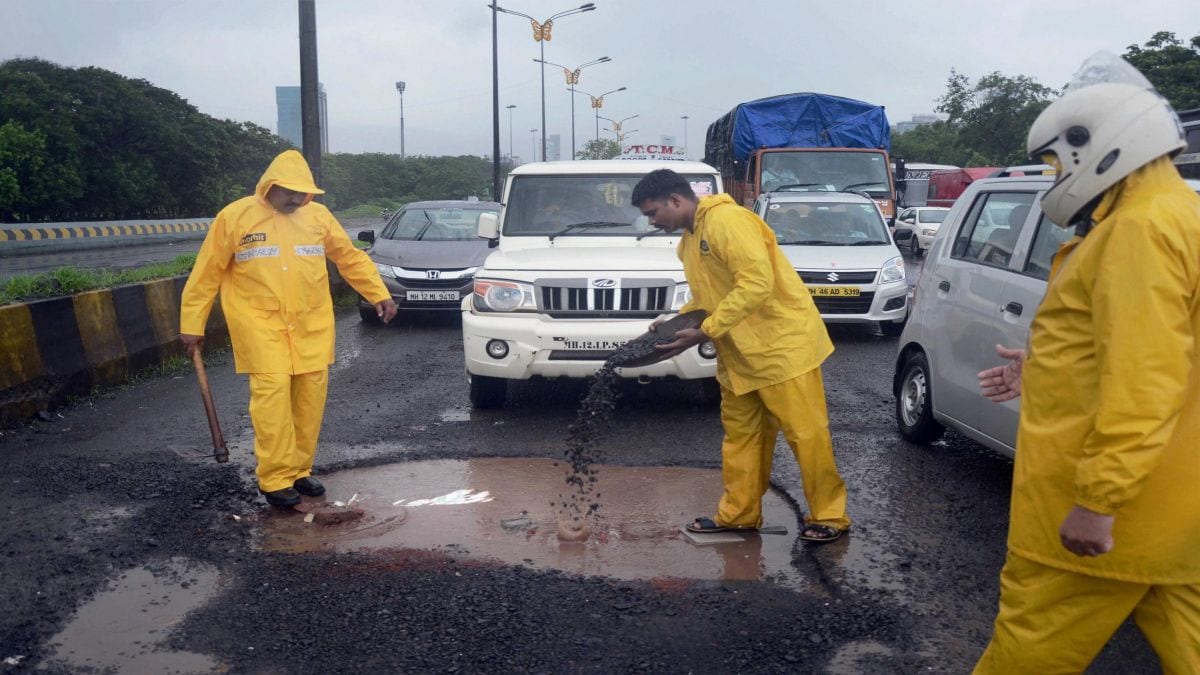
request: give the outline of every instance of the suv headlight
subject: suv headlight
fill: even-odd
[[[880,275],[880,283],[890,283],[905,281],[905,273],[903,257],[896,257],[889,260],[883,265]]]
[[[671,309],[678,312],[685,304],[691,300],[690,288],[687,283],[676,284],[675,292],[672,301]]]
[[[476,308],[485,311],[509,312],[513,311],[536,310],[536,304],[532,285],[514,282],[483,279],[475,279],[473,287],[473,303]]]
[[[379,263],[375,263],[375,266],[380,275],[386,277],[395,279],[396,275],[392,266]]]

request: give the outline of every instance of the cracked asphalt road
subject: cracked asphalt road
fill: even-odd
[[[247,387],[225,354],[209,357],[208,375],[235,461],[225,465],[182,458],[179,448],[206,448],[207,428],[191,373],[157,377],[82,400],[47,421],[3,433],[0,550],[5,562],[0,580],[0,660],[4,671],[78,672],[84,668],[69,655],[89,648],[57,637],[77,612],[132,570],[148,569],[170,594],[185,593],[215,573],[214,592],[183,617],[164,617],[130,649],[161,655],[166,669],[265,673],[392,672],[968,672],[988,639],[1004,552],[1011,463],[953,434],[930,448],[904,443],[894,430],[890,384],[895,342],[863,331],[834,327],[835,353],[824,368],[835,448],[850,494],[854,531],[833,545],[793,545],[792,566],[815,590],[798,591],[772,581],[624,581],[467,559],[442,551],[289,554],[259,550],[245,521],[266,508],[252,488]],[[377,328],[362,325],[353,311],[338,315],[338,361],[333,372],[317,473],[417,460],[492,457],[561,457],[584,384],[565,382],[518,385],[503,411],[469,411],[457,316],[401,316],[399,325]],[[719,468],[720,427],[716,409],[699,404],[701,391],[690,383],[642,385],[626,383],[611,427],[597,445],[607,464]],[[1154,671],[1158,662],[1135,629],[1126,624],[1096,661],[1091,673]],[[783,496],[803,508],[795,462],[781,443],[772,482]]]

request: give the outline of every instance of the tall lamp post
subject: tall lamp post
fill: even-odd
[[[536,135],[539,130],[535,128],[530,130],[531,136],[531,143],[532,161],[537,162],[537,140]]]
[[[509,113],[509,159],[510,165],[513,161],[513,123],[512,110],[518,107],[514,104],[510,104],[506,106]]]
[[[640,116],[637,114],[618,120],[614,120],[610,118],[600,116],[597,118],[607,120],[613,125],[611,130],[617,137],[618,145],[622,144],[625,136],[626,136],[635,132],[633,131],[622,133],[622,125],[628,121]]]
[[[577,93],[589,96],[591,100],[591,106],[595,111],[596,116],[595,125],[595,140],[599,141],[600,137],[599,120],[599,110],[603,107],[604,97],[610,94],[626,90],[627,88],[623,86],[621,87],[604,93],[598,96],[592,95],[581,90],[576,89],[570,90],[574,93]]]
[[[534,59],[535,62],[539,62],[545,65],[552,65],[563,69],[567,85],[569,85],[571,93],[571,158],[575,159],[576,147],[575,122],[575,108],[574,104],[575,96],[575,87],[578,83],[582,69],[594,65],[611,61],[610,57],[604,56],[600,58],[580,65],[573,69],[563,65],[538,59]]]
[[[542,156],[544,162],[546,151],[546,115],[544,45],[553,38],[551,34],[554,20],[567,16],[595,10],[595,3],[590,2],[578,7],[551,15],[545,21],[541,22],[526,14],[498,6],[494,3],[490,5],[493,11],[522,17],[530,21],[533,32],[533,39],[539,43],[541,61],[541,138]]]
[[[689,156],[688,141],[688,137],[687,122],[690,116],[684,115],[680,117],[683,122],[684,138],[684,155],[686,160]]]
[[[395,84],[396,90],[398,91],[400,99],[400,138],[401,144],[400,155],[401,159],[405,158],[405,142],[404,119],[403,95],[407,84],[403,81],[397,81]]]

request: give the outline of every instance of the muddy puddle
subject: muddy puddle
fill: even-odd
[[[361,519],[330,525],[306,522],[303,514],[271,510],[251,519],[260,549],[299,553],[311,551],[374,551],[390,549],[438,550],[456,556],[625,579],[761,580],[769,577],[798,589],[810,586],[791,566],[791,552],[798,527],[795,511],[772,490],[763,499],[765,524],[784,526],[786,535],[736,535],[731,543],[695,545],[678,528],[699,515],[711,515],[723,490],[719,470],[678,467],[647,467],[595,466],[593,492],[603,496],[603,507],[588,517],[591,535],[586,542],[559,541],[555,506],[571,467],[563,462],[533,458],[481,458],[403,463],[320,475],[328,493],[313,503],[341,504],[364,511]]]
[[[217,593],[218,573],[213,567],[178,558],[126,571],[93,598],[78,609],[61,632],[50,640],[51,651],[42,668],[64,669],[70,672],[164,673],[202,673],[225,672],[221,665],[206,655],[168,650],[161,646],[173,626],[180,622],[188,612],[199,607]]]

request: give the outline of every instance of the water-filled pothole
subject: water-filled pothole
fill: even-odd
[[[128,570],[106,588],[78,609],[61,632],[49,641],[54,648],[45,665],[78,672],[167,673],[208,673],[220,671],[219,663],[202,654],[164,650],[158,645],[165,640],[170,629],[190,611],[198,607],[215,594],[219,575],[213,567],[178,558],[161,563]]]
[[[798,526],[796,512],[772,490],[763,499],[765,524],[785,526],[788,535],[747,534],[728,544],[696,545],[681,534],[679,527],[700,515],[712,515],[723,489],[719,470],[678,467],[646,467],[596,466],[594,493],[601,506],[590,518],[591,536],[585,543],[561,542],[557,535],[555,502],[560,503],[569,489],[565,482],[569,466],[549,459],[521,458],[481,458],[403,463],[320,475],[328,491],[320,501],[364,510],[362,519],[330,525],[305,521],[304,514],[273,510],[253,520],[260,534],[259,547],[275,551],[375,551],[387,549],[425,549],[510,564],[559,569],[571,573],[630,579],[674,578],[716,580],[755,580],[773,577],[793,587],[808,586],[791,565],[791,553]]]

